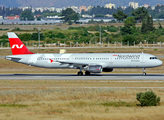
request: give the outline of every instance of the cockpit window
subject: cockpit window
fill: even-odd
[[[157,57],[150,57],[150,60],[155,59],[157,59]]]

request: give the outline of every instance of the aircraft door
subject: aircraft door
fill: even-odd
[[[32,55],[29,60],[29,64],[32,65],[36,63],[37,59],[39,56],[40,55]]]
[[[109,63],[113,63],[113,57],[111,57],[113,56],[109,57]]]
[[[32,55],[29,59],[29,64],[32,65],[33,63],[33,57]]]
[[[71,57],[71,60],[74,61],[75,59],[75,57]]]
[[[141,63],[145,63],[145,58],[144,54],[142,54],[140,60]]]

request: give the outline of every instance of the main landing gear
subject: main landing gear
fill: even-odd
[[[84,72],[80,71],[76,74],[79,76],[83,76],[83,73]],[[85,73],[86,76],[89,76],[90,74],[89,70],[88,72],[87,70]]]
[[[141,75],[146,76],[145,68],[143,68],[143,74]]]
[[[88,72],[87,70],[85,73],[86,76],[89,76],[90,74],[89,70]]]
[[[83,76],[83,72],[80,71],[76,74],[79,76]]]

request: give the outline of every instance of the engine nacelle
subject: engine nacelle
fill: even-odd
[[[101,73],[102,71],[102,66],[100,65],[92,65],[88,66],[88,71],[92,73]]]
[[[103,70],[101,71],[106,72],[112,72],[113,70],[113,68],[103,68]]]

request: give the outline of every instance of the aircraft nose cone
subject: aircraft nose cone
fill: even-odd
[[[159,65],[160,67],[163,63],[160,59],[158,63]]]

